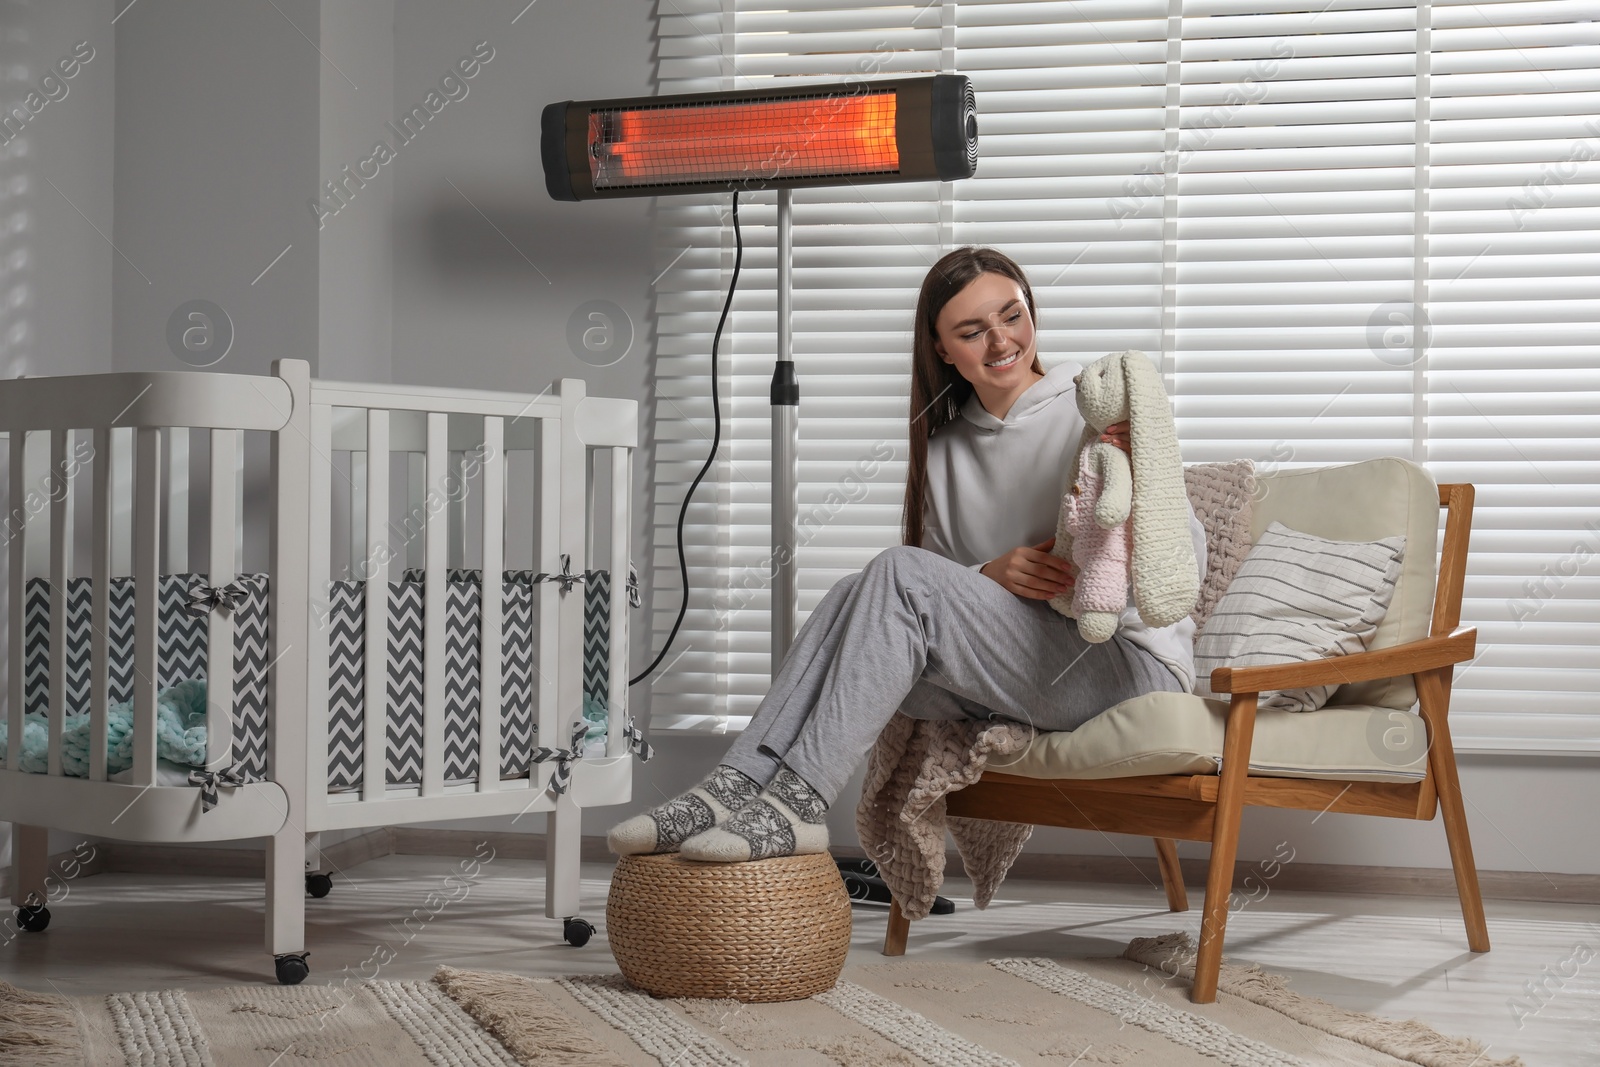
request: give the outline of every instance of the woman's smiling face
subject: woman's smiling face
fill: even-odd
[[[935,351],[982,394],[1005,395],[1031,384],[1038,377],[1031,371],[1035,358],[1035,330],[1024,294],[1017,282],[1000,274],[982,273],[948,301],[935,318]]]

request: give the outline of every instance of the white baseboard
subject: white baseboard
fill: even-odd
[[[345,872],[372,859],[390,855],[471,856],[486,841],[503,858],[543,860],[546,846],[545,835],[499,831],[482,832],[387,826],[322,849],[329,868]],[[63,878],[62,867],[77,859],[79,879],[102,873],[162,873],[261,878],[264,873],[264,853],[259,850],[101,842],[87,860],[68,852],[50,857],[53,876]],[[1441,869],[1294,863],[1282,866],[1273,882],[1273,889],[1347,894],[1455,897],[1452,871]],[[1160,878],[1155,859],[1023,853],[1012,867],[1008,877],[1059,882],[1146,885],[1159,891]],[[1499,871],[1479,871],[1480,886],[1485,899],[1600,905],[1600,875]],[[613,862],[603,838],[585,836],[581,851],[583,862]],[[1204,859],[1182,859],[1186,885],[1202,887],[1207,877]],[[0,895],[9,900],[11,869],[0,870]],[[1235,869],[1236,887],[1254,868],[1242,861]],[[860,847],[834,848],[837,856],[863,857]],[[951,852],[947,869],[960,871],[959,858]]]

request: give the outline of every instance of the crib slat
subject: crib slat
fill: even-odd
[[[245,475],[246,461],[244,443],[244,430],[231,431],[237,443],[235,463],[235,486],[234,490],[235,512],[241,519],[235,526],[234,551],[234,558],[241,565],[245,557],[244,539],[245,521]]]
[[[317,403],[311,410],[311,464],[309,480],[309,500],[308,597],[316,623],[308,630],[307,673],[307,708],[327,709],[329,688],[330,594],[329,579],[332,571],[333,409]],[[325,803],[328,778],[328,715],[313,713],[308,717],[307,758],[308,809],[315,811]]]
[[[62,730],[67,711],[66,694],[68,651],[67,624],[68,588],[71,566],[73,496],[72,489],[73,467],[69,458],[71,431],[59,429],[50,431],[50,471],[48,485],[50,504],[50,574],[51,596],[50,625],[50,664],[47,774],[62,775]]]
[[[595,497],[601,471],[602,455],[601,450],[595,447],[584,459],[584,505],[583,512],[586,522],[584,537],[585,549],[585,559],[593,564],[597,561],[595,541],[598,524],[596,520]]]
[[[347,574],[351,580],[361,580],[366,576],[358,570],[369,552],[365,542],[367,528],[366,523],[367,452],[352,450],[350,454],[350,483],[348,487],[350,498],[349,532],[350,538]]]
[[[135,430],[130,427],[116,427],[111,430],[113,446],[111,475],[112,479],[112,574],[118,576],[132,575],[133,560],[134,462]]]
[[[9,539],[8,660],[8,733],[6,767],[12,770],[18,769],[22,745],[26,674],[24,664],[24,633],[26,582],[26,543],[29,536],[26,473],[26,457],[29,435],[26,431],[14,430],[9,433],[9,489],[10,511],[7,520]]]
[[[628,660],[629,606],[626,588],[628,573],[628,544],[631,527],[631,451],[623,447],[612,447],[611,451],[610,568],[609,672],[608,691],[609,706],[606,751],[609,756],[626,755],[626,740],[621,731],[628,721],[627,710],[629,703],[628,676],[630,666]]]
[[[388,410],[370,410],[367,415],[365,539],[361,555],[351,562],[355,577],[365,579],[365,598],[363,779],[362,794],[364,800],[382,800],[386,790],[387,764],[389,584],[390,556],[388,549],[386,520],[389,510],[390,421]]]
[[[425,534],[427,528],[426,511],[426,457],[425,452],[406,452],[404,462],[406,466],[406,493],[405,514],[402,526],[406,558],[404,566],[408,568],[423,568],[426,563],[426,551],[424,539],[419,533]]]
[[[89,569],[92,587],[90,738],[90,780],[105,781],[107,777],[107,729],[110,698],[109,654],[110,598],[112,570],[112,520],[113,431],[106,426],[94,430],[93,479],[93,531],[92,558]]]
[[[500,416],[486,416],[484,420],[481,460],[482,522],[482,572],[480,654],[481,702],[478,792],[492,792],[500,789],[502,678],[502,615],[504,539],[504,422]]]
[[[466,481],[467,453],[462,451],[449,453],[450,483],[454,490],[447,497],[449,519],[447,568],[462,568],[466,567],[465,550],[467,522],[466,518],[467,504]]]
[[[166,537],[166,569],[168,573],[180,573],[188,570],[188,543],[191,477],[190,459],[191,431],[187,426],[167,429],[166,498],[167,515],[164,530]]]
[[[138,428],[136,432],[133,568],[135,583],[135,628],[133,785],[150,786],[156,781],[156,750],[155,737],[158,660],[161,470],[161,434],[158,428]]]
[[[546,582],[535,585],[539,623],[539,651],[535,666],[538,679],[537,745],[549,747],[564,747],[570,739],[563,736],[561,710],[558,706],[557,676],[560,668],[558,583]],[[540,470],[539,484],[540,508],[536,570],[547,573],[560,573],[561,445],[561,424],[559,419],[541,419]]]
[[[427,416],[427,450],[425,454],[425,490],[423,496],[425,519],[424,700],[422,797],[442,795],[445,733],[446,661],[445,648],[449,590],[446,569],[449,529],[448,508],[443,506],[448,499],[448,414],[430,411]]]
[[[238,433],[232,430],[214,429],[211,434],[209,553],[209,584],[217,588],[225,587],[237,577],[237,563],[234,553],[238,517],[234,511]],[[227,768],[232,762],[234,667],[234,624],[230,611],[211,611],[208,622],[207,673],[207,768],[217,770]],[[176,515],[175,505],[169,503],[169,516]]]

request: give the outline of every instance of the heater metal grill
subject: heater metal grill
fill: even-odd
[[[973,175],[977,159],[976,100],[969,79],[952,74],[916,78],[631,99],[554,103],[542,115],[542,154],[548,190],[554,199],[573,200],[686,192],[696,188],[743,189],[957,179]]]
[[[589,116],[588,152],[595,189],[697,182],[723,183],[755,176],[777,180],[899,173],[899,151],[895,126],[897,99],[895,92],[740,103],[719,103],[595,110]]]

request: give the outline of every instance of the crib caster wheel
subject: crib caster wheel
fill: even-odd
[[[281,985],[296,985],[303,981],[309,973],[309,969],[306,959],[307,953],[279,955],[275,957],[276,977]]]
[[[564,920],[563,928],[564,938],[571,946],[581,947],[587,944],[595,931],[595,927],[585,919],[577,917],[569,917]]]
[[[305,877],[306,891],[314,898],[320,899],[326,897],[331,891],[333,883],[329,875],[322,873],[307,873]]]
[[[50,914],[48,907],[40,906],[25,906],[18,909],[16,913],[16,920],[19,927],[23,930],[29,932],[40,932],[45,930],[49,924]]]

